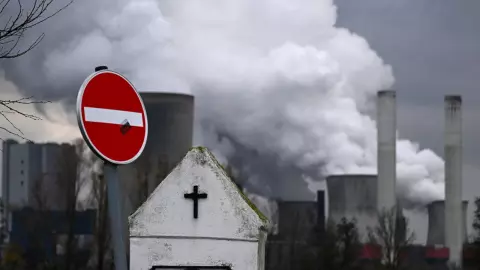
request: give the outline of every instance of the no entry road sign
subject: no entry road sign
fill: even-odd
[[[148,132],[148,125],[146,112],[142,99],[130,82],[120,74],[107,70],[104,70],[94,73],[87,78],[82,85],[78,94],[77,101],[77,114],[78,124],[85,140],[93,152],[106,161],[115,164],[127,164],[132,162],[140,156],[145,146]]]

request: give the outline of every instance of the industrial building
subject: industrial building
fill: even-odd
[[[14,140],[7,140],[3,142],[2,163],[2,202],[10,208],[17,208],[28,207],[37,208],[41,207],[46,209],[55,210],[61,210],[66,207],[65,194],[65,190],[61,190],[61,186],[59,182],[61,176],[61,172],[60,168],[64,168],[64,154],[69,151],[75,152],[74,146],[67,144],[59,144],[49,143],[45,144],[25,143],[19,143]],[[7,207],[5,215],[9,215]]]
[[[360,230],[372,224],[373,205],[377,204],[377,210],[398,209],[395,187],[396,183],[396,97],[395,91],[379,91],[377,98],[377,151],[378,180],[373,176],[344,175],[327,178],[327,186],[329,194],[329,218],[337,219],[343,215],[358,218]],[[468,203],[462,200],[462,119],[461,96],[445,96],[445,201],[432,202],[428,207],[429,219],[429,232],[424,254],[424,258],[431,263],[441,262],[444,266],[446,261],[461,266],[463,259],[463,248],[466,242],[466,212]],[[376,202],[372,197],[376,193]]]
[[[423,245],[411,245],[406,249],[402,251],[402,259],[405,265],[411,265],[424,266],[428,269],[447,269],[447,264],[454,264],[461,267],[463,262],[468,261],[470,253],[467,244],[467,230],[466,217],[468,202],[462,200],[462,123],[461,96],[445,96],[445,201],[433,201],[427,206],[429,222],[427,242]],[[401,207],[397,202],[396,193],[396,95],[394,91],[379,91],[377,98],[377,154],[378,175],[332,175],[326,177],[328,200],[328,219],[334,222],[340,221],[343,217],[356,220],[360,234],[365,236],[368,227],[376,226],[376,216],[379,211],[395,209],[397,218],[404,220]],[[267,256],[267,269],[296,269],[288,263],[295,259],[294,245],[308,245],[304,237],[314,230],[312,222],[315,205],[318,213],[323,213],[315,218],[324,228],[324,205],[323,196],[319,196],[317,203],[311,202],[279,202],[279,214],[278,235],[272,236],[268,239],[267,253],[281,261],[270,260]],[[381,251],[365,244],[360,257],[375,260],[381,257]],[[398,227],[400,237],[405,237],[405,228]],[[304,223],[301,227],[303,231],[300,235],[296,229],[300,228],[298,223]],[[395,226],[402,226],[403,222],[397,222]],[[361,241],[366,243],[366,237],[361,237]]]
[[[278,200],[278,214],[277,233],[269,236],[267,248],[267,269],[293,269],[287,266],[298,260],[299,246],[309,245],[308,239],[313,232],[318,232],[318,228],[325,228],[325,195],[328,195],[328,220],[338,221],[343,217],[356,220],[363,241],[366,241],[367,228],[375,226],[378,211],[396,209],[398,218],[403,219],[401,207],[397,204],[396,191],[396,91],[379,91],[377,97],[377,154],[378,175],[333,175],[326,177],[327,190],[319,193],[317,202],[293,202]],[[150,128],[145,154],[137,162],[122,169],[122,180],[128,201],[126,208],[126,214],[130,213],[158,184],[168,172],[182,157],[192,145],[194,110],[194,97],[189,95],[164,93],[142,93],[149,120]],[[432,265],[446,265],[447,260],[458,263],[461,256],[462,246],[465,236],[465,223],[452,222],[465,219],[462,213],[466,206],[461,201],[461,98],[457,96],[449,96],[445,98],[446,144],[445,171],[446,190],[445,211],[436,201],[429,207],[431,220],[444,220],[445,228],[430,225],[429,242],[424,246],[413,246],[404,252],[411,261],[422,261]],[[361,257],[369,259],[380,259],[379,250],[365,244]],[[444,236],[444,241],[434,241],[435,234]]]
[[[278,200],[278,214],[277,233],[269,236],[267,246],[266,269],[291,269],[300,259],[302,250],[311,244],[308,239],[321,228],[324,230],[326,221],[325,214],[326,194],[328,198],[328,220],[337,221],[344,217],[356,220],[363,242],[366,242],[367,228],[375,226],[377,211],[396,209],[398,217],[402,217],[402,211],[397,202],[396,193],[396,91],[379,91],[377,98],[377,157],[378,175],[333,175],[326,177],[327,189],[318,193],[318,202],[294,202]],[[194,112],[194,97],[189,95],[166,93],[141,93],[144,101],[149,121],[149,134],[145,151],[141,158],[132,164],[121,168],[121,178],[126,200],[125,215],[131,213],[153,190],[170,170],[177,164],[192,145]],[[422,261],[435,268],[445,266],[447,259],[458,263],[464,236],[464,225],[458,225],[451,220],[462,220],[461,185],[461,132],[461,99],[457,97],[445,97],[446,125],[446,174],[447,190],[444,214],[445,231],[435,226],[436,233],[444,235],[445,247],[436,245],[413,246],[403,252],[410,261]],[[365,260],[379,260],[382,251],[365,243],[361,256]],[[442,219],[438,206],[434,206],[431,213],[436,212],[436,219]],[[458,232],[462,233],[459,241]]]
[[[77,176],[78,158],[75,146],[70,144],[60,144],[48,143],[44,144],[26,143],[19,143],[14,140],[7,140],[3,143],[2,162],[2,202],[4,206],[2,215],[5,223],[3,229],[6,237],[5,242],[21,247],[30,261],[42,260],[46,257],[57,256],[57,237],[68,233],[67,224],[73,225],[73,235],[92,235],[96,214],[95,210],[75,211],[76,201],[75,193]],[[68,215],[74,215],[75,219]],[[39,247],[37,243],[42,243]]]

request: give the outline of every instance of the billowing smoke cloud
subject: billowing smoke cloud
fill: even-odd
[[[6,67],[8,77],[27,93],[40,93],[43,97],[65,101],[67,105],[71,103],[82,80],[99,64],[107,64],[110,68],[126,74],[140,90],[192,92],[197,98],[197,118],[201,127],[203,142],[230,160],[236,160],[249,175],[253,184],[257,178],[262,183],[271,183],[270,188],[282,196],[292,195],[291,185],[308,189],[304,178],[322,179],[324,175],[335,173],[376,173],[376,122],[369,116],[377,90],[390,88],[394,82],[392,71],[369,46],[365,39],[345,29],[335,27],[336,9],[331,0],[175,0],[171,1],[139,0],[81,0],[44,26],[48,35],[40,48],[16,62],[12,61]],[[421,150],[416,144],[406,140],[398,140],[398,166],[399,190],[404,198],[417,203],[443,197],[443,161],[430,150]]]

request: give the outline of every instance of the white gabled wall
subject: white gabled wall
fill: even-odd
[[[229,266],[234,270],[256,270],[263,269],[266,234],[263,229],[268,225],[261,215],[250,204],[224,172],[210,152],[202,148],[193,148],[178,165],[156,189],[143,205],[130,217],[130,270],[147,270],[156,265],[167,266]],[[193,218],[193,200],[184,198],[185,193],[193,192],[193,186],[198,186],[198,192],[207,194],[208,198],[198,200],[198,219]]]

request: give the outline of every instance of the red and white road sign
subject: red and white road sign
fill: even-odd
[[[107,70],[104,70],[94,73],[87,78],[82,85],[78,94],[77,101],[77,117],[79,127],[85,140],[93,152],[106,161],[115,164],[127,164],[132,162],[140,156],[145,146],[148,133],[148,125],[146,112],[142,99],[131,83],[120,74]]]

